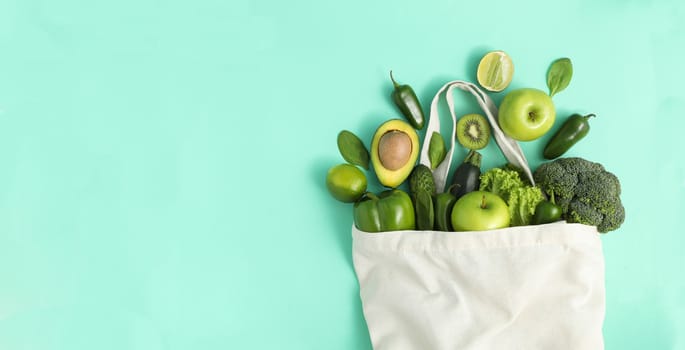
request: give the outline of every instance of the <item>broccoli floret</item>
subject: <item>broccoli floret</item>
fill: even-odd
[[[616,229],[621,226],[624,221],[625,217],[625,209],[623,205],[619,202],[614,213],[611,215],[605,215],[604,219],[598,227],[599,232],[607,232]]]
[[[578,177],[580,185],[576,186],[575,196],[577,200],[587,204],[597,209],[601,213],[605,215],[613,215],[616,211],[617,207],[615,203],[619,202],[620,188],[619,182],[616,176],[609,172],[603,170],[601,171],[592,173],[590,172],[580,173]]]
[[[594,173],[598,172],[605,171],[605,168],[599,163],[592,162],[582,158],[578,157],[572,157],[570,158],[566,158],[558,159],[559,163],[568,171],[576,174],[587,173]]]
[[[575,188],[578,182],[578,177],[576,173],[568,171],[561,158],[557,160],[540,165],[534,173],[534,179],[537,185],[548,195],[554,193],[556,204],[561,207],[563,212],[567,211],[571,200],[574,196]]]
[[[573,201],[569,206],[569,208],[566,214],[566,219],[570,222],[578,222],[593,226],[598,226],[602,223],[603,219],[603,215],[592,206],[583,202],[577,201]]]
[[[550,162],[542,164],[534,173],[536,184],[546,194],[554,193],[557,204],[562,208],[563,216],[568,222],[575,222],[589,225],[597,226],[599,232],[605,233],[619,228],[625,218],[625,210],[620,199],[621,187],[618,178],[613,174],[607,171],[601,164],[589,161],[582,158],[560,158]]]

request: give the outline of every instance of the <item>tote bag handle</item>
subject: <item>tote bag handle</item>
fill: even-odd
[[[450,147],[444,160],[433,172],[437,191],[440,193],[444,191],[455,147],[456,117],[454,109],[453,90],[457,88],[472,94],[488,118],[496,143],[509,163],[523,170],[530,181],[534,186],[533,177],[526,158],[518,143],[513,139],[503,133],[498,124],[498,111],[497,107],[489,96],[474,84],[460,80],[456,80],[447,83],[437,92],[432,101],[429,118],[419,162],[430,168],[430,160],[428,154],[428,148],[433,132],[440,132],[441,128],[438,107],[440,97],[444,95],[449,107],[452,123],[452,128],[450,140]]]

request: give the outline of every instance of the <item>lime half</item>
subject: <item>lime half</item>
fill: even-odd
[[[482,87],[490,91],[497,92],[504,90],[510,83],[513,77],[514,71],[514,67],[511,58],[503,51],[493,51],[486,54],[481,60],[478,66],[477,73],[477,80]]]

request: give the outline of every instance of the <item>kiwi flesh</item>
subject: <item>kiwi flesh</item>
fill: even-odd
[[[489,124],[485,117],[479,114],[466,114],[457,121],[456,132],[457,141],[463,146],[472,150],[479,150],[485,148],[489,141],[491,132]]]

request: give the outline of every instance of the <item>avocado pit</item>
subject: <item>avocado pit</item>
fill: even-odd
[[[379,159],[383,167],[390,170],[397,170],[403,167],[410,159],[412,152],[412,140],[405,132],[398,130],[390,130],[381,136],[378,146],[378,153]]]

